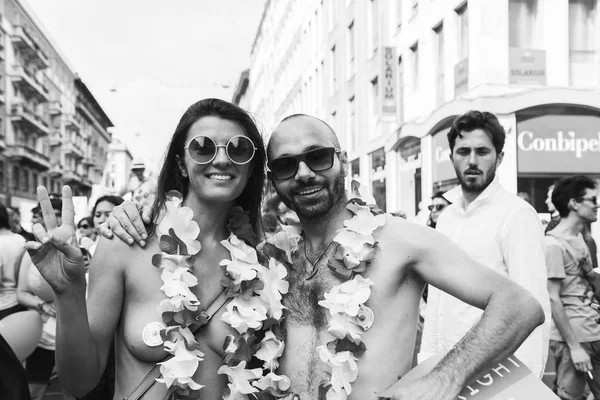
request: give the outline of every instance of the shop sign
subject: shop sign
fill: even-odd
[[[455,96],[456,96],[468,90],[468,76],[469,72],[468,67],[468,58],[461,61],[455,65],[454,74],[454,82],[455,82],[454,86]]]
[[[433,161],[432,164],[432,177],[434,183],[454,179],[456,179],[456,176],[453,165],[450,159],[451,152],[449,146],[447,138],[447,134],[450,128],[447,128],[436,133],[432,138]]]
[[[396,47],[383,47],[382,58],[382,69],[383,73],[382,90],[382,115],[396,117],[398,99],[396,78],[397,74],[397,68]]]
[[[509,84],[525,84],[546,85],[546,55],[544,50],[528,50],[517,48],[509,48]]]
[[[517,157],[519,173],[575,173],[596,174],[600,173],[600,117],[591,115],[545,115],[526,120],[517,124]]]

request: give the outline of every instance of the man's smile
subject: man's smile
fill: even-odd
[[[296,192],[296,195],[305,196],[307,196],[312,195],[321,191],[324,187],[322,186],[318,187],[313,187],[301,190]]]

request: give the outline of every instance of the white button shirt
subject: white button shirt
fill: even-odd
[[[517,357],[526,364],[535,375],[542,377],[547,359],[551,317],[549,296],[547,290],[547,273],[544,255],[545,251],[543,230],[536,212],[530,205],[515,195],[509,193],[501,186],[497,178],[470,204],[465,209],[465,202],[460,185],[449,191],[443,196],[453,203],[445,209],[440,216],[436,228],[455,242],[472,257],[482,264],[508,277],[530,291],[541,304],[545,314],[545,323],[537,328],[516,352]],[[479,319],[484,312],[430,285],[420,354],[419,363],[437,353],[449,351],[470,329]]]

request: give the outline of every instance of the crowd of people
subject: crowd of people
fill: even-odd
[[[34,234],[22,228],[19,210],[0,204],[0,277],[2,278],[0,288],[0,336],[5,338],[0,345],[4,345],[1,361],[7,367],[0,375],[0,393],[7,393],[6,398],[43,400],[52,378],[56,376],[55,359],[56,333],[56,309],[52,289],[35,267],[25,248],[26,241],[36,241]],[[124,201],[120,196],[106,195],[97,199],[89,216],[81,218],[78,223],[74,238],[85,261],[86,270],[100,239],[97,227],[105,221],[113,208]],[[113,362],[108,364],[103,378],[90,393],[78,398],[87,400],[112,398],[114,390],[114,355]],[[63,202],[57,195],[48,200],[56,222],[62,226]],[[31,224],[46,227],[40,203],[31,210],[32,216]],[[65,393],[65,399],[76,398]],[[12,354],[7,351],[9,347],[13,349]],[[8,359],[13,361],[9,368]]]
[[[529,201],[503,189],[496,172],[502,162],[505,133],[494,114],[472,110],[456,118],[448,134],[451,157],[460,185],[449,191],[432,195],[426,224],[411,223],[403,213],[383,215],[365,202],[354,202],[344,186],[350,163],[333,130],[323,120],[299,113],[288,117],[274,130],[266,148],[252,118],[243,109],[221,100],[205,99],[190,106],[180,120],[166,152],[153,203],[143,205],[110,195],[97,200],[90,215],[75,223],[70,188],[64,187],[61,200],[51,199],[41,187],[32,236],[0,206],[0,339],[0,349],[12,355],[15,376],[22,362],[31,397],[40,400],[55,369],[68,398],[163,399],[172,394],[201,393],[203,398],[245,398],[254,393],[285,399],[455,399],[466,384],[483,369],[513,353],[536,375],[541,378],[551,351],[556,364],[555,391],[561,399],[583,399],[588,390],[600,400],[600,326],[595,322],[594,289],[600,290],[596,246],[589,231],[598,209],[596,181],[584,176],[563,177],[549,190],[549,211],[555,214],[545,230]],[[39,327],[40,337],[28,353],[10,342],[20,313],[23,321]],[[444,354],[432,372],[407,384],[399,379],[417,362],[439,354]],[[259,239],[267,241],[257,249],[278,256],[285,274],[267,262],[275,275],[263,279],[262,258],[247,262]],[[196,338],[172,333],[179,324],[186,329],[201,319],[201,308],[209,315]],[[283,320],[263,302],[266,291],[282,301]],[[245,290],[237,297],[223,287],[226,276]],[[247,228],[230,215],[237,205],[246,212]],[[269,331],[253,346],[245,347],[259,330]],[[168,283],[175,273],[181,275],[186,288]],[[340,291],[352,290],[349,282],[362,294],[339,296]],[[182,356],[188,368],[170,369]],[[188,207],[192,213],[173,211],[177,204]],[[292,238],[288,226],[296,226],[301,234]],[[172,211],[183,228],[167,220]],[[221,321],[231,320],[237,317],[234,330]],[[157,323],[157,306],[167,309]],[[236,328],[244,341],[230,338]],[[230,238],[237,231],[243,243]],[[227,250],[236,243],[241,253]],[[244,261],[254,265],[244,272]],[[170,262],[185,265],[179,271]],[[33,312],[40,320],[30,321]]]

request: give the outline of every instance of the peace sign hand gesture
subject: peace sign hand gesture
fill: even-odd
[[[84,282],[85,266],[82,254],[76,242],[74,219],[74,209],[71,190],[69,186],[63,186],[62,191],[63,204],[62,209],[62,223],[59,227],[45,186],[38,186],[37,191],[45,227],[40,223],[33,225],[33,232],[39,242],[27,242],[25,246],[33,262],[43,277],[49,284],[57,295],[63,293],[74,283]]]

